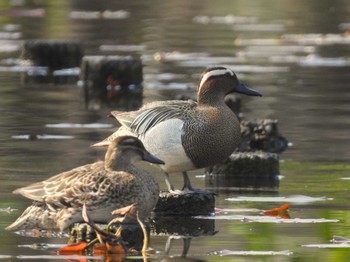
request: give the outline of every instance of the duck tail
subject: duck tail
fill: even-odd
[[[93,147],[98,147],[107,146],[116,138],[120,136],[133,136],[137,137],[137,134],[132,132],[132,131],[127,128],[123,127],[121,127],[111,135],[103,140],[92,145],[90,146]]]
[[[40,221],[42,217],[45,210],[42,204],[38,204],[34,203],[31,206],[27,207],[27,208],[17,220],[7,227],[5,229],[9,231],[16,231],[20,230],[31,229],[40,228]]]

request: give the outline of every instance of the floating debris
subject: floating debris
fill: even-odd
[[[271,216],[280,218],[285,219],[289,219],[291,218],[289,212],[289,204],[285,204],[281,206],[280,207],[271,209],[272,210],[267,210],[262,212],[261,215],[266,216]]]
[[[227,66],[236,72],[245,73],[271,73],[284,72],[288,72],[290,71],[290,67],[284,66],[269,66],[251,65],[229,65],[231,66]]]
[[[32,134],[27,134],[23,135],[17,135],[11,136],[12,139],[27,140],[59,140],[70,139],[74,139],[74,136],[68,135],[50,135],[44,134],[40,135]]]
[[[60,248],[64,246],[64,244],[57,244],[41,243],[34,243],[32,244],[22,245],[18,245],[18,247],[30,248],[36,250],[40,250],[55,249]]]
[[[79,76],[81,71],[79,67],[75,67],[73,68],[67,68],[56,70],[55,69],[52,73],[53,76]]]
[[[293,196],[283,197],[251,197],[241,196],[233,198],[228,198],[224,200],[239,202],[286,202],[291,203],[306,204],[319,201],[326,201],[333,200],[333,198],[321,197],[313,197],[302,195],[291,195]]]
[[[147,84],[147,88],[152,89],[164,89],[168,90],[173,89],[183,89],[181,90],[193,89],[196,87],[195,84],[191,83],[177,83],[175,82],[171,83],[153,82],[148,82]]]
[[[3,26],[3,30],[11,32],[16,31],[17,31],[21,30],[22,26],[19,24],[6,24],[4,25]]]
[[[0,66],[0,72],[17,72],[15,73],[27,72],[28,75],[48,75],[48,67],[36,66],[27,66],[23,65],[25,66]]]
[[[20,39],[22,37],[22,33],[20,32],[0,32],[0,39]]]
[[[154,60],[160,62],[180,61],[186,60],[201,59],[205,57],[207,57],[210,55],[207,53],[195,53],[197,52],[189,53],[185,53],[177,51],[172,51],[174,52],[156,52],[153,56]]]
[[[81,19],[85,20],[102,19],[125,19],[129,18],[130,14],[130,12],[124,10],[120,10],[114,11],[106,10],[101,12],[99,11],[72,11],[69,15],[71,19]]]
[[[146,47],[145,45],[101,45],[99,48],[100,51],[111,51],[116,52],[114,51],[123,52],[136,52],[143,51],[147,48]]]
[[[284,42],[280,39],[274,38],[269,39],[267,38],[246,39],[238,38],[233,43],[237,46],[247,46],[251,45],[260,46],[275,46],[280,45]]]
[[[260,213],[262,210],[254,208],[237,208],[233,209],[225,208],[215,208],[215,214],[220,214],[237,213]]]
[[[300,59],[299,61],[299,65],[304,66],[309,66],[318,67],[322,66],[331,67],[343,67],[350,66],[350,59],[343,57],[329,57],[325,58],[315,54],[312,54],[307,56]]]
[[[18,209],[10,208],[12,207],[9,207],[5,208],[0,208],[0,212],[5,212],[10,213],[14,211],[18,211]]]
[[[1,16],[16,17],[34,17],[36,18],[45,16],[45,9],[41,8],[32,9],[16,8],[10,8],[8,9],[4,9],[0,10],[0,14]]]
[[[217,216],[196,216],[195,218],[201,219],[222,220],[236,220],[241,221],[245,223],[266,223],[287,224],[298,224],[296,223],[303,224],[326,223],[337,223],[341,220],[336,219],[314,218],[292,218],[290,219],[271,216],[258,216],[236,215],[219,215]]]
[[[258,31],[275,32],[283,31],[286,29],[285,25],[281,24],[238,24],[240,25],[235,25],[233,26],[233,30],[238,31]]]
[[[282,255],[285,256],[289,256],[293,254],[293,252],[289,250],[277,251],[236,251],[226,250],[222,250],[220,251],[216,251],[211,253],[211,255],[226,256],[234,256],[232,255],[241,256],[278,256]]]
[[[301,245],[302,247],[313,248],[350,248],[350,239],[340,236],[336,236],[336,235],[329,241],[332,243],[322,244],[311,244]]]
[[[228,24],[247,23],[256,23],[258,19],[256,17],[238,16],[233,15],[229,14],[231,15],[221,16],[196,16],[191,20],[195,23],[202,24],[210,24],[208,23],[217,24]]]
[[[350,239],[348,238],[347,238],[340,236],[334,235],[332,239],[331,238],[330,242],[335,243],[343,243],[345,242],[350,244]]]
[[[25,237],[43,238],[67,238],[68,236],[69,235],[65,232],[58,232],[50,230],[46,230],[30,229],[23,229],[25,230],[20,230],[15,232],[15,234]]]
[[[345,44],[349,44],[350,42],[350,36],[341,34],[284,34],[286,35],[282,35],[283,42],[286,43],[292,44],[311,45],[324,45]]]
[[[22,260],[32,260],[37,261],[46,259],[47,260],[55,260],[60,259],[70,261],[86,261],[90,259],[93,260],[100,260],[104,257],[102,256],[93,256],[81,255],[73,254],[71,255],[58,255],[60,256],[54,255],[20,255],[16,256],[17,259]]]
[[[331,243],[329,244],[311,244],[301,245],[301,247],[314,248],[350,248],[350,243]]]
[[[176,79],[185,79],[186,75],[182,74],[166,73],[161,73],[157,74],[149,74],[145,75],[144,80],[149,81],[155,80],[155,79],[159,81],[170,81]]]
[[[45,127],[52,128],[98,128],[96,129],[105,128],[110,128],[114,126],[111,124],[93,123],[84,124],[74,123],[59,123],[57,124],[46,124]]]
[[[272,56],[283,56],[281,57],[287,56],[290,54],[299,53],[303,53],[310,54],[315,52],[316,48],[313,46],[301,46],[297,45],[279,46],[257,46],[253,45],[255,46],[249,46],[247,47],[243,50],[238,52],[237,55],[243,57],[253,58],[260,57],[264,57],[268,58]]]

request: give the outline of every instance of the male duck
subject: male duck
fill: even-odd
[[[185,101],[180,100],[155,102],[147,104],[138,110],[130,112],[122,112],[114,111],[110,114],[117,119],[122,126],[112,135],[94,146],[108,145],[115,137],[125,134],[136,136],[141,140],[149,151],[156,156],[162,158],[166,164],[162,167],[166,174],[166,182],[170,192],[175,192],[174,188],[169,179],[168,173],[177,172],[182,172],[184,176],[184,184],[183,191],[194,192],[186,171],[202,168],[216,164],[227,158],[236,148],[240,142],[240,125],[236,116],[224,101],[226,95],[236,92],[252,96],[261,96],[260,92],[250,89],[241,83],[233,71],[225,67],[212,67],[204,71],[200,79],[197,92],[197,102],[189,100]]]
[[[6,228],[8,230],[15,230],[39,228],[40,229],[59,229],[61,232],[73,223],[82,221],[82,207],[85,204],[92,220],[97,222],[108,223],[112,218],[111,211],[137,202],[140,216],[145,217],[152,211],[158,201],[159,191],[159,187],[156,181],[150,174],[145,171],[140,169],[133,165],[134,161],[142,160],[157,164],[164,164],[164,162],[150,154],[144,147],[141,141],[135,137],[129,136],[122,136],[115,139],[111,142],[105,155],[105,161],[100,161],[82,166],[59,174],[44,181],[40,182],[15,190],[14,194],[20,194],[34,201],[15,222]]]

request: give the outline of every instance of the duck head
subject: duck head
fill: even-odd
[[[118,167],[130,164],[137,161],[141,160],[156,164],[165,164],[163,161],[156,157],[146,150],[142,142],[138,138],[131,136],[121,136],[115,138],[110,144],[107,150],[105,157],[105,169],[111,169],[114,165],[118,170]]]
[[[202,74],[199,82],[198,89],[198,102],[200,103],[207,100],[211,100],[214,98],[219,98],[220,100],[228,94],[235,92],[243,94],[250,96],[262,96],[259,92],[255,90],[248,87],[239,81],[236,75],[231,69],[221,66],[217,66],[206,69]]]

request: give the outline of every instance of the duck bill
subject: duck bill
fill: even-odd
[[[156,164],[165,164],[165,162],[156,157],[148,152],[144,152],[142,160],[143,159],[145,161]]]
[[[250,96],[261,96],[259,97],[263,96],[257,91],[248,87],[245,85],[241,83],[240,83],[236,91],[236,92]]]

